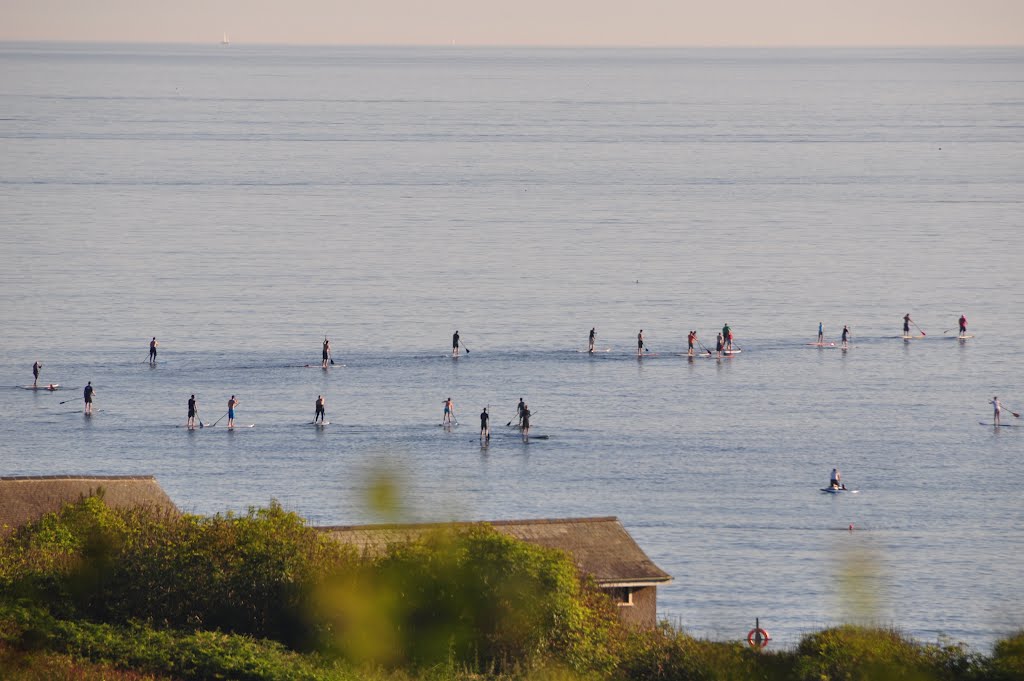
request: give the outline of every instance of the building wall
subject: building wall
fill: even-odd
[[[653,586],[637,587],[632,589],[632,605],[618,604],[619,619],[625,624],[643,628],[653,628],[657,625],[656,594],[657,587]]]

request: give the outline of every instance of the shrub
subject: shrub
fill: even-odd
[[[961,645],[923,645],[910,640],[893,630],[852,626],[847,625],[804,636],[798,647],[795,678],[808,681],[871,681],[905,679],[915,681],[936,681],[969,679],[983,672],[984,659],[970,653]]]
[[[147,510],[111,510],[94,497],[69,505],[18,532],[0,547],[0,595],[47,605],[55,615],[66,618],[81,617],[112,623],[145,620],[163,627],[187,629],[214,629],[275,639],[296,647],[311,647],[320,633],[306,614],[317,582],[353,561],[351,552],[324,537],[294,514],[283,511],[278,504],[237,517],[232,515],[207,517],[167,515]]]
[[[603,641],[607,638],[611,620],[592,604],[573,564],[564,553],[521,542],[478,524],[458,531],[439,530],[418,541],[394,546],[362,569],[339,577],[324,592],[317,615],[335,623],[337,649],[348,658],[394,666],[410,665],[420,667],[451,662],[477,669],[503,670],[553,655],[577,669],[599,664]]]
[[[1001,681],[1019,681],[1024,680],[1024,629],[1006,638],[999,641],[995,644],[991,661],[991,668],[992,678]]]
[[[715,642],[697,639],[664,625],[656,630],[631,632],[623,652],[619,675],[622,679],[639,680],[722,681],[734,679],[784,679],[789,669],[785,652],[780,656],[773,653],[753,651],[743,644],[736,642]]]

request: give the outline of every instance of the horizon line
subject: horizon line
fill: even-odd
[[[31,44],[165,46],[215,46],[227,49],[233,46],[272,47],[327,47],[350,48],[463,48],[486,49],[629,49],[645,50],[692,49],[921,49],[1024,49],[1024,43],[998,43],[994,44],[964,43],[940,43],[870,44],[855,43],[819,44],[813,43],[791,44],[607,44],[506,43],[461,43],[456,40],[449,43],[434,42],[426,43],[301,43],[279,42],[239,42],[233,39],[227,46],[215,39],[208,41],[145,41],[82,39],[38,39],[0,38],[0,44]]]

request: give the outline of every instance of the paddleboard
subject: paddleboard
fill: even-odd
[[[813,343],[806,343],[807,346],[817,347],[821,348],[832,347],[836,347],[836,344],[833,342],[829,342],[821,343],[815,342]]]
[[[26,386],[19,386],[24,389],[29,390],[45,390],[52,391],[60,389],[60,384],[46,384],[48,385]]]
[[[906,341],[908,341],[914,339],[922,339],[927,337],[924,335],[914,335],[910,336],[904,335],[899,337]]]
[[[722,353],[723,356],[731,356],[737,354],[739,354],[743,351],[740,349],[735,349],[733,350],[723,350]]]
[[[1004,423],[996,424],[992,422],[979,422],[980,425],[992,427],[1021,427],[1016,424]]]
[[[586,349],[582,350],[575,350],[576,353],[589,354],[606,353],[611,351],[611,348],[594,348],[596,349],[592,352]]]
[[[975,336],[971,334],[967,334],[969,335],[960,336],[956,337],[956,340],[963,341],[974,338]]]
[[[821,492],[833,494],[841,493],[845,492],[854,493],[858,493],[860,490],[841,489],[843,488],[838,489],[832,488],[821,488]]]
[[[326,422],[321,422],[311,423],[311,425],[313,425],[317,427],[321,427],[326,426],[331,424],[331,422],[324,421]]]
[[[239,424],[241,425],[227,426],[226,427],[227,430],[231,430],[243,428],[252,428],[256,425],[254,424]]]

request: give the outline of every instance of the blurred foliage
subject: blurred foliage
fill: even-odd
[[[831,628],[805,636],[795,650],[754,651],[739,643],[700,641],[666,625],[649,631],[621,626],[613,601],[577,570],[567,554],[515,540],[483,524],[439,527],[362,557],[274,504],[242,515],[203,517],[139,510],[110,510],[95,496],[64,507],[0,541],[0,679],[112,679],[116,681],[154,678],[275,680],[410,679],[435,681],[480,679],[570,681],[645,679],[801,681],[1024,681],[1024,631],[998,642],[991,656],[979,655],[958,644],[921,644],[893,630],[855,626]],[[398,493],[384,477],[370,491],[379,512],[397,512]],[[870,565],[853,565],[848,574],[870,576]]]

